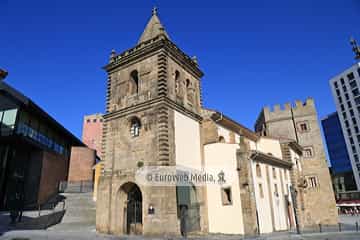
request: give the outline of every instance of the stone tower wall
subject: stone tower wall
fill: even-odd
[[[111,58],[110,63],[106,68],[108,72],[107,104],[107,112],[104,116],[103,149],[105,164],[105,171],[100,180],[97,207],[97,229],[102,232],[120,235],[124,233],[123,211],[126,193],[123,188],[130,182],[138,185],[142,194],[142,233],[146,235],[180,235],[176,190],[175,186],[162,187],[142,185],[135,180],[135,173],[139,166],[164,166],[175,165],[175,147],[174,110],[200,122],[200,87],[199,80],[201,73],[190,59],[170,42],[163,38],[156,38],[149,43],[143,43],[117,56]],[[141,123],[140,134],[137,138],[130,134],[131,122],[135,116]],[[139,84],[138,92],[133,92],[133,86],[131,74],[135,69],[138,73]],[[179,82],[176,86],[174,76],[177,70],[180,74]],[[147,210],[150,205],[154,206],[155,214],[148,214]],[[200,189],[198,195],[204,195]],[[198,197],[202,201],[202,196]]]
[[[296,101],[294,106],[287,104],[282,108],[277,104],[272,111],[268,108],[264,108],[257,121],[255,127],[260,134],[265,134],[274,137],[286,138],[296,140],[304,149],[311,148],[313,152],[313,157],[303,157],[302,162],[304,179],[315,176],[318,180],[318,187],[314,188],[308,187],[304,189],[304,210],[302,222],[304,227],[319,224],[336,224],[338,219],[334,195],[327,163],[324,150],[315,104],[313,99],[307,99],[306,102]],[[306,123],[309,128],[305,131],[301,130],[301,123]]]

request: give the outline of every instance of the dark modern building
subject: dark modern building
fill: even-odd
[[[352,168],[346,145],[344,137],[337,112],[335,112],[322,119],[322,124],[331,164],[331,170],[334,189],[336,193],[348,191],[352,191],[357,189]]]
[[[26,207],[36,207],[43,204],[58,193],[59,185],[61,181],[66,181],[68,176],[70,154],[72,146],[83,146],[85,145],[31,100],[4,82],[0,82],[0,209],[7,209],[12,200],[20,198]]]

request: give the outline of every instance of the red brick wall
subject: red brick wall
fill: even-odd
[[[102,115],[98,114],[93,114],[95,115],[89,115],[84,117],[83,125],[82,140],[88,147],[97,151],[97,154],[100,158],[101,154],[101,146],[102,136],[103,120]]]
[[[60,181],[66,181],[67,174],[68,170],[68,161],[65,156],[51,152],[43,151],[42,154],[42,163],[41,176],[38,197],[38,204],[42,204],[48,200],[52,196],[57,193]]]
[[[95,165],[96,151],[92,149],[84,147],[72,147],[71,152],[70,163],[68,179],[69,182],[86,181],[93,181],[93,171],[92,167]]]

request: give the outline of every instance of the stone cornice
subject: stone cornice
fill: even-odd
[[[173,101],[167,97],[159,97],[151,100],[134,105],[123,109],[118,110],[113,112],[107,113],[103,116],[106,121],[108,120],[117,118],[127,114],[132,113],[140,112],[153,107],[160,104],[165,104],[172,109],[176,110],[193,119],[200,122],[203,118],[201,116],[189,110]]]
[[[256,161],[267,163],[269,163],[273,165],[279,166],[287,168],[291,168],[293,164],[292,163],[281,159],[259,151],[251,151],[250,158],[251,158]]]
[[[160,35],[156,37],[145,42],[141,43],[133,48],[127,50],[122,53],[115,56],[111,57],[109,64],[103,67],[108,73],[115,69],[119,67],[135,61],[139,58],[146,56],[160,49],[164,49],[173,56],[176,61],[180,61],[184,68],[199,78],[203,77],[203,72],[199,69],[197,64],[187,55],[183,52],[173,43],[164,36]]]

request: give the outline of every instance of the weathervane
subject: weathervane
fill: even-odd
[[[360,59],[360,48],[357,44],[356,40],[355,39],[351,37],[350,42],[350,43],[352,47],[353,52],[355,53],[355,59],[358,60]]]
[[[158,10],[156,6],[154,6],[152,10],[152,15],[157,15],[157,12]]]

